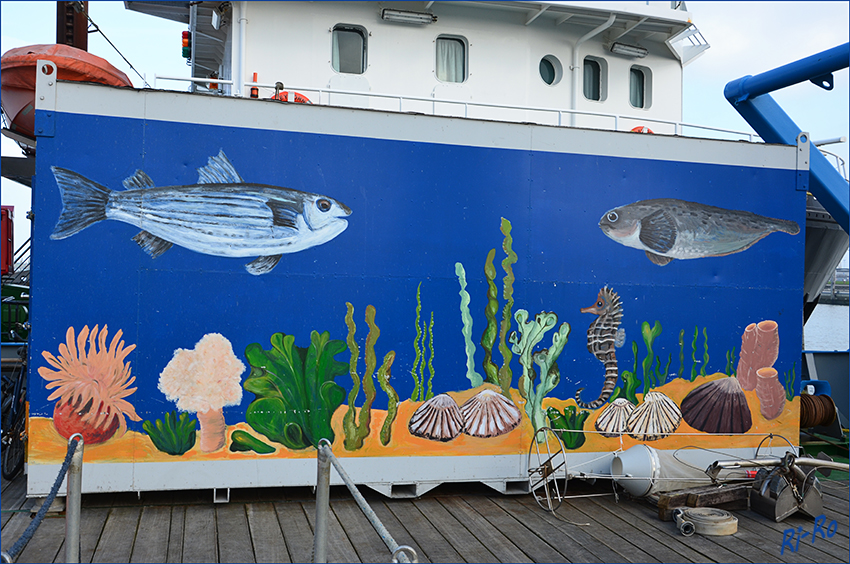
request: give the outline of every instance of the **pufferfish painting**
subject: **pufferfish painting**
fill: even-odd
[[[605,235],[622,245],[644,251],[651,262],[662,267],[675,259],[690,259],[725,256],[746,250],[771,233],[780,232],[795,235],[801,231],[797,222],[761,216],[747,211],[730,210],[703,204],[667,198],[640,201],[607,211],[599,221],[599,226]]]

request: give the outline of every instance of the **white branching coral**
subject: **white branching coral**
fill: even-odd
[[[223,335],[211,333],[204,336],[196,345],[194,349],[177,349],[173,357],[161,373],[158,387],[170,401],[177,401],[177,408],[182,411],[197,412],[200,428],[200,449],[204,452],[212,452],[223,447],[226,440],[226,427],[222,407],[240,404],[242,396],[241,374],[245,371],[245,365],[234,355],[231,343]]]

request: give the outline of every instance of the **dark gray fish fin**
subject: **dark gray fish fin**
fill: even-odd
[[[59,240],[75,234],[96,222],[106,219],[106,206],[110,196],[111,190],[72,171],[58,167],[51,167],[60,192],[63,208],[50,239]]]
[[[659,253],[664,253],[670,251],[673,247],[676,241],[678,230],[675,220],[670,213],[663,209],[660,209],[645,217],[640,222],[640,231],[639,238],[641,242],[654,252]]]
[[[645,251],[646,255],[650,261],[657,265],[662,266],[666,265],[674,259],[672,258],[659,255],[652,253],[649,251]]]
[[[270,272],[278,263],[282,256],[279,253],[278,255],[266,256],[261,256],[244,266],[248,272],[254,275],[261,275]]]
[[[155,185],[151,178],[147,174],[141,170],[136,170],[134,174],[126,179],[122,182],[123,186],[127,189],[153,188]]]
[[[223,184],[244,183],[243,178],[239,175],[222,150],[220,150],[219,155],[208,158],[208,165],[197,169],[199,174],[198,184]]]
[[[303,205],[299,203],[282,201],[273,199],[269,199],[266,203],[267,207],[272,211],[273,217],[273,225],[280,227],[284,227],[297,230],[297,218],[298,214],[303,213]]]
[[[156,259],[172,247],[172,243],[149,233],[149,232],[143,230],[132,238],[139,246],[153,258]]]

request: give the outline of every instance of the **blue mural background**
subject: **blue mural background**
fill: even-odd
[[[642,252],[610,241],[597,225],[604,212],[615,207],[651,198],[675,198],[805,223],[805,192],[796,190],[796,172],[734,166],[542,152],[221,127],[56,113],[56,137],[41,137],[33,205],[36,216],[32,260],[40,265],[32,278],[33,365],[44,366],[41,351],[56,352],[68,329],[108,325],[110,336],[123,329],[125,342],[138,345],[128,358],[139,390],[129,398],[143,419],[156,418],[175,407],[157,388],[159,375],[177,348],[192,348],[204,334],[218,332],[227,337],[244,363],[244,348],[255,341],[267,349],[273,332],[294,334],[298,346],[307,347],[311,329],[344,341],[346,301],[353,303],[361,348],[366,337],[365,307],[374,304],[381,336],[375,347],[380,359],[389,350],[397,351],[391,381],[404,401],[412,392],[417,285],[421,284],[422,320],[434,315],[434,393],[468,388],[455,262],[466,269],[478,372],[483,374],[480,338],[485,327],[486,283],[483,266],[489,249],[495,248],[496,285],[503,289],[501,217],[511,221],[515,262],[514,310],[553,311],[573,328],[560,360],[562,383],[549,395],[568,399],[582,386],[585,401],[594,400],[602,386],[604,366],[587,351],[585,333],[594,316],[578,311],[592,304],[600,288],[608,284],[622,296],[627,345],[618,351],[621,367],[632,367],[631,341],[637,341],[643,354],[640,323],[659,321],[664,328],[653,349],[665,360],[672,353],[671,373],[678,369],[678,334],[685,329],[687,374],[694,326],[700,330],[697,358],[702,358],[703,327],[709,336],[709,373],[725,370],[727,350],[739,351],[744,327],[767,318],[778,321],[782,346],[776,367],[781,373],[800,363],[804,236],[775,233],[743,252],[724,257],[671,262],[667,267],[654,266]],[[60,195],[49,166],[63,166],[114,190],[137,169],[145,170],[157,186],[196,184],[198,169],[222,149],[246,182],[281,186],[330,196],[352,208],[348,229],[328,243],[283,257],[272,273],[252,277],[243,266],[252,259],[212,257],[175,246],[154,261],[130,239],[139,229],[113,220],[102,221],[62,241],[48,239],[61,210]],[[35,377],[30,388],[31,416],[50,416],[53,407],[42,379]],[[241,405],[224,409],[228,425],[242,420],[253,395],[245,392]],[[514,388],[523,369],[513,358]],[[640,140],[622,134],[623,147]],[[380,394],[374,407],[386,408],[386,398]],[[350,390],[347,375],[336,380]]]

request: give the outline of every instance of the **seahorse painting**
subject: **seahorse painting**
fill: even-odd
[[[623,340],[622,331],[618,331],[623,312],[620,297],[616,292],[606,286],[599,291],[596,303],[592,307],[581,308],[581,313],[595,313],[598,317],[590,324],[587,334],[587,345],[589,352],[605,364],[605,380],[599,398],[587,404],[581,400],[581,393],[584,388],[578,389],[575,396],[576,401],[581,408],[590,409],[596,409],[607,401],[614,389],[619,376],[615,350],[618,339]]]

